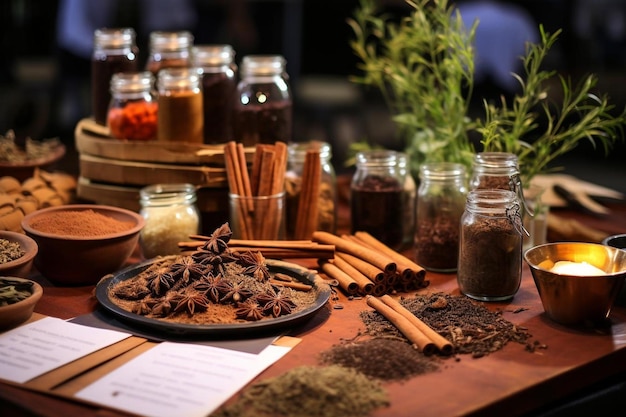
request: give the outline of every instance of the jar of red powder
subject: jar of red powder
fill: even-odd
[[[233,127],[236,141],[240,142],[245,146],[253,146],[259,143],[267,143],[272,144],[278,141],[290,144],[292,137],[292,99],[288,77],[285,69],[286,61],[281,55],[250,55],[243,57],[240,70],[241,79],[237,86]]]
[[[143,72],[126,72],[114,74],[111,80],[111,100],[108,113],[107,122],[112,137],[119,139],[145,141],[156,139],[157,125],[157,115],[158,105],[154,93],[154,78],[149,71]]]

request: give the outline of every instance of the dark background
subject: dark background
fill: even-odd
[[[237,52],[237,62],[247,53],[275,53],[285,55],[294,95],[295,117],[295,140],[323,139],[333,144],[335,168],[341,172],[349,143],[367,138],[376,142],[393,142],[394,130],[383,103],[348,81],[348,76],[357,73],[357,62],[348,45],[353,36],[346,22],[358,5],[358,0],[243,0],[242,4],[250,20],[243,37],[241,28],[229,27],[225,5],[230,1],[193,0],[198,24],[187,29],[195,33],[195,44],[216,43],[231,43]],[[60,0],[15,0],[1,2],[0,25],[1,62],[0,67],[0,134],[12,128],[20,135],[39,139],[58,136],[71,148],[73,144],[73,128],[79,120],[90,115],[89,62],[83,57],[76,57],[59,48],[55,38]],[[557,45],[552,49],[548,65],[574,79],[593,71],[599,77],[598,92],[608,94],[618,110],[626,104],[626,38],[608,39],[606,21],[594,21],[594,31],[588,39],[576,33],[573,22],[576,0],[530,0],[504,2],[518,5],[551,32],[561,28],[563,32]],[[622,162],[626,154],[626,146],[619,144],[608,156],[585,143],[558,163],[566,165],[567,171],[589,180],[602,183],[626,192],[626,171]],[[123,0],[122,4],[128,9],[123,23],[132,26],[137,19],[136,0]],[[385,0],[388,10],[401,12],[407,8],[403,1]],[[140,60],[145,60],[148,51],[144,34],[139,33]],[[488,92],[494,86],[479,86]]]

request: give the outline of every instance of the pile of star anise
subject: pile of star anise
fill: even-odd
[[[213,305],[222,304],[232,305],[235,309],[236,318],[251,321],[261,320],[265,317],[276,317],[291,313],[296,305],[285,289],[275,287],[269,283],[271,275],[261,252],[233,252],[227,247],[232,234],[229,224],[225,223],[213,233],[207,241],[191,254],[165,257],[159,262],[155,262],[142,272],[131,279],[120,282],[110,290],[111,295],[122,300],[132,301],[132,313],[153,317],[169,317],[184,311],[190,316],[207,310]]]

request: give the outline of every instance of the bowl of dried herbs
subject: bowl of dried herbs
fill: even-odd
[[[41,285],[34,281],[24,278],[0,276],[0,330],[15,327],[26,321],[32,316],[35,306],[43,294],[43,289]]]
[[[0,230],[0,276],[9,276],[27,278],[32,268],[34,259],[38,252],[38,244],[31,238],[22,233],[4,230]]]

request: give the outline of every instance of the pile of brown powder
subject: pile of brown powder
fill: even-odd
[[[493,312],[464,296],[454,296],[442,293],[436,293],[428,295],[417,295],[413,298],[400,299],[401,304],[444,337],[452,342],[457,354],[470,354],[474,357],[481,357],[501,349],[510,341],[522,344],[526,344],[527,350],[534,350],[528,342],[531,336],[526,330],[518,327],[503,318],[500,312]],[[397,328],[381,315],[375,311],[362,311],[361,316],[368,334],[375,337],[386,336],[404,338]]]
[[[385,381],[410,379],[410,377],[435,371],[439,368],[436,358],[425,356],[404,340],[384,338],[375,338],[357,342],[351,342],[334,346],[330,349],[320,354],[320,362],[327,365],[334,364],[354,369],[370,377]]]
[[[352,369],[336,365],[317,367],[303,366],[291,369],[284,374],[258,382],[244,390],[236,402],[215,412],[212,417],[261,417],[265,416],[332,417],[358,417],[367,415],[376,409],[390,404],[387,392],[382,387],[379,381],[370,378]]]
[[[90,209],[84,210],[55,211],[41,215],[32,221],[30,225],[33,229],[46,233],[84,237],[95,236],[99,236],[126,231],[133,227],[133,223],[121,221],[111,217],[102,214]]]

